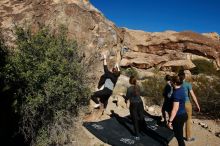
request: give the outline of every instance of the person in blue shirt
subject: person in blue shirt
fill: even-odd
[[[174,76],[172,79],[172,84],[174,88],[174,90],[171,98],[172,102],[173,103],[170,117],[167,124],[169,128],[173,129],[174,133],[175,136],[178,142],[178,146],[185,146],[185,144],[183,136],[183,128],[185,121],[186,123],[187,117],[187,116],[185,108],[185,91],[183,87],[182,86],[183,81],[181,80],[179,76]]]
[[[198,113],[199,111],[200,113],[200,107],[198,103],[197,98],[192,88],[192,86],[189,82],[185,81],[185,73],[182,71],[180,71],[178,75],[183,81],[183,84],[182,85],[185,91],[186,96],[185,101],[185,106],[188,117],[188,118],[185,125],[186,141],[194,141],[195,139],[196,138],[192,137],[191,133],[192,121],[191,122],[192,118],[192,106],[189,96],[190,98],[190,94],[193,100],[196,105]]]

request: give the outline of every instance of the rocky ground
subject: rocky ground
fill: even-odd
[[[196,116],[194,116],[192,122],[193,122],[192,127],[192,131],[193,135],[196,139],[195,141],[191,142],[186,142],[186,146],[219,146],[220,144],[220,135],[216,135],[220,132],[220,121],[215,120],[203,119],[205,118],[202,119]],[[72,144],[75,146],[109,146],[108,144],[104,143],[98,139],[88,131],[82,126],[83,119],[82,117],[81,121],[78,126],[77,134],[76,139]],[[109,115],[111,110],[114,110],[114,112],[119,114],[120,116],[124,116],[129,114],[129,112],[127,108],[123,105],[121,106],[116,106],[113,102],[112,104],[113,98],[110,98],[109,104],[108,107],[102,116],[98,117],[92,117],[94,121],[97,121],[106,119],[110,118]],[[145,110],[149,113],[153,115],[160,115],[160,108],[162,107],[156,106],[152,106],[150,107],[146,107]],[[169,146],[177,146],[177,142],[175,137],[170,141]]]

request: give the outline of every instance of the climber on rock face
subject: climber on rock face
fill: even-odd
[[[96,103],[94,107],[97,108],[98,108],[102,105],[103,105],[105,109],[107,106],[109,97],[112,95],[113,90],[115,86],[119,76],[120,76],[120,70],[118,64],[114,65],[116,66],[112,68],[112,71],[109,71],[107,66],[106,55],[103,55],[104,61],[104,74],[102,75],[98,85],[99,90],[104,84],[104,88],[101,90],[97,91],[92,94],[91,99]]]

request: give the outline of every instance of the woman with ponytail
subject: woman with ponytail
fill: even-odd
[[[127,90],[126,96],[126,100],[128,100],[130,101],[130,105],[129,107],[130,113],[133,123],[134,127],[134,131],[135,137],[137,140],[140,139],[140,131],[144,125],[145,124],[144,119],[144,111],[143,102],[140,96],[140,88],[137,84],[136,78],[133,76],[131,76],[129,82],[131,85]]]
[[[180,71],[178,75],[183,81],[183,84],[182,85],[185,91],[186,96],[185,101],[185,107],[188,118],[185,124],[185,131],[186,137],[186,141],[194,141],[195,139],[196,138],[192,137],[192,129],[191,131],[192,123],[192,106],[190,98],[191,96],[193,100],[196,105],[198,113],[199,111],[200,113],[200,106],[198,102],[197,98],[192,88],[192,84],[186,81],[185,80],[186,77],[184,71]]]

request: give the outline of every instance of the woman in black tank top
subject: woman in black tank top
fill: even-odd
[[[139,139],[140,139],[140,131],[144,125],[145,124],[144,119],[144,111],[143,102],[140,96],[140,88],[136,83],[136,78],[133,76],[131,76],[129,81],[131,85],[127,90],[126,96],[126,100],[128,100],[130,101],[130,105],[129,108],[131,117],[133,122],[134,128],[134,133],[136,138]]]

